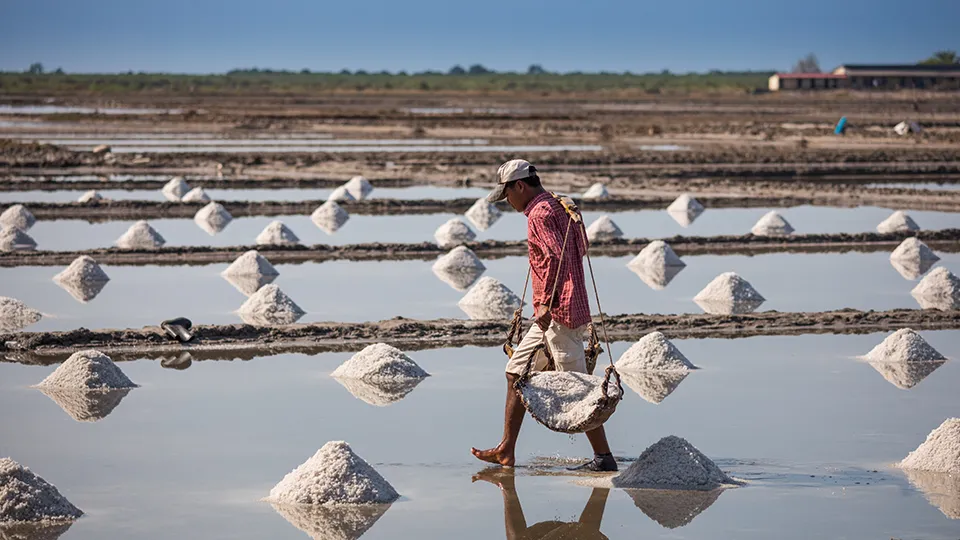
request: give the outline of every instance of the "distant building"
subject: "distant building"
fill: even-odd
[[[909,88],[947,90],[960,90],[960,65],[857,65],[849,64],[840,66],[828,74],[792,73],[777,73],[770,77],[768,85],[770,91],[791,90],[818,90],[844,88],[859,89],[893,90]]]

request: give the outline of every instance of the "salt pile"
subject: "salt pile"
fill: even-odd
[[[94,190],[90,190],[81,195],[78,199],[78,203],[86,203],[100,201],[105,200],[98,191]]]
[[[212,236],[224,230],[233,218],[231,214],[220,204],[215,202],[211,202],[202,208],[195,214],[194,219],[195,223],[206,232]]]
[[[165,239],[145,221],[141,220],[134,224],[117,240],[116,245],[122,249],[154,249],[162,247],[165,243]]]
[[[686,265],[676,254],[669,245],[661,240],[655,240],[649,244],[633,259],[626,265],[650,287],[655,290],[663,290]]]
[[[0,233],[0,251],[27,251],[34,250],[38,244],[25,232],[13,227],[5,227]]]
[[[181,202],[208,202],[212,200],[210,198],[202,187],[196,187],[191,190],[181,197]]]
[[[315,505],[287,505],[273,504],[274,509],[292,525],[302,531],[315,540],[357,540],[371,528],[390,507],[390,504],[321,506]]]
[[[27,468],[8,458],[0,458],[0,522],[30,522],[75,520],[84,513],[74,506],[53,486]]]
[[[61,409],[77,422],[97,422],[108,416],[121,402],[127,396],[131,389],[127,388],[114,390],[92,390],[46,387],[38,389],[58,405]]]
[[[499,220],[502,215],[501,210],[495,205],[489,202],[484,197],[476,201],[467,211],[465,215],[480,231],[484,231],[491,227],[495,222]]]
[[[587,236],[590,242],[611,240],[623,237],[623,232],[608,215],[604,215],[595,220],[586,230]]]
[[[684,439],[673,435],[663,438],[645,450],[631,466],[613,479],[614,486],[626,489],[654,489],[710,491],[726,485],[738,484],[717,467],[715,463]]]
[[[265,285],[275,281],[279,273],[272,264],[255,250],[249,250],[239,257],[220,274],[223,277],[242,293],[249,296]]]
[[[912,469],[956,475],[960,473],[960,418],[949,418],[931,432],[920,446],[899,463],[899,467],[906,469]]]
[[[357,201],[366,199],[373,190],[372,184],[363,176],[355,176],[343,185]]]
[[[108,276],[93,258],[83,255],[74,260],[68,267],[53,277],[53,281],[69,293],[80,302],[85,303],[97,296],[109,280]]]
[[[690,371],[637,371],[620,370],[621,382],[635,392],[645,400],[653,404],[658,404],[672,394],[688,375]]]
[[[550,429],[558,432],[573,433],[581,431],[587,422],[591,421],[602,398],[602,377],[577,372],[563,371],[534,373],[523,386],[520,397],[533,418]],[[622,390],[613,381],[608,387],[608,396],[613,399],[622,398]]]
[[[701,213],[704,209],[703,205],[688,193],[684,193],[679,196],[667,207],[667,211],[681,213],[690,212]]]
[[[28,307],[22,302],[16,299],[7,297],[0,296],[0,332],[15,332],[24,328],[41,320],[42,316],[41,312]]]
[[[328,234],[333,234],[343,226],[348,220],[350,216],[341,206],[334,201],[329,200],[316,209],[311,215],[311,219],[316,226]]]
[[[29,230],[35,223],[35,218],[29,210],[21,204],[17,204],[9,207],[2,213],[0,213],[0,225],[5,229],[14,228],[23,231]]]
[[[877,226],[877,231],[882,234],[915,231],[920,230],[919,226],[909,215],[902,211],[895,211],[893,214],[883,221]]]
[[[923,309],[932,309],[949,310],[960,309],[960,279],[944,267],[939,267],[923,278],[911,292],[912,296],[918,301]]]
[[[947,359],[931,346],[914,330],[907,328],[896,331],[885,339],[864,357],[871,362],[919,362],[942,361]]]
[[[280,221],[276,220],[268,225],[255,239],[257,245],[294,245],[299,244],[300,240],[287,226]]]
[[[85,350],[73,354],[50,375],[35,387],[40,388],[56,388],[96,390],[107,390],[137,387],[114,363],[109,357],[96,350]]]
[[[306,313],[275,285],[269,284],[264,286],[250,296],[239,308],[238,313],[243,321],[252,325],[265,325],[288,324],[294,323]]]
[[[178,202],[190,189],[189,185],[184,181],[183,177],[178,176],[173,178],[165,184],[161,191],[164,196],[170,201],[174,202]]]
[[[471,319],[500,319],[512,317],[515,310],[520,307],[521,301],[519,297],[499,281],[486,275],[480,279],[464,296],[457,304]]]
[[[909,237],[902,242],[890,255],[890,260],[896,260],[912,262],[917,261],[936,261],[940,259],[927,245],[915,237]]]
[[[770,211],[761,218],[754,226],[751,230],[751,233],[758,236],[780,236],[792,234],[795,229],[776,211]]]
[[[748,313],[756,310],[765,300],[752,286],[749,282],[733,272],[727,272],[720,275],[712,281],[694,297],[694,301],[706,312],[712,314],[723,314]]]
[[[466,291],[482,275],[486,267],[473,251],[464,246],[458,246],[446,254],[438,258],[431,269],[437,277],[458,291]]]
[[[340,186],[335,188],[328,197],[327,201],[344,202],[352,202],[356,200],[352,194],[347,189],[345,186]]]
[[[662,332],[655,331],[646,335],[624,352],[618,360],[616,366],[618,370],[635,371],[677,371],[684,372],[696,368]]]
[[[398,349],[387,344],[378,343],[369,346],[357,353],[330,374],[335,378],[347,378],[371,381],[392,381],[414,379],[420,379],[430,376],[408,356]]]
[[[603,183],[597,182],[592,185],[583,193],[582,198],[588,200],[600,200],[609,198],[610,195],[606,187]]]
[[[353,452],[349,445],[343,441],[333,441],[326,444],[312,457],[284,477],[270,492],[266,500],[277,504],[306,505],[351,505],[384,504],[394,502],[400,496],[391,485],[369,464]]]
[[[438,245],[442,248],[452,248],[461,244],[473,241],[476,237],[475,233],[459,218],[452,218],[437,229],[434,235]]]

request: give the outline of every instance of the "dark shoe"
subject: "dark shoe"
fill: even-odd
[[[597,455],[590,461],[576,467],[568,468],[569,471],[592,472],[614,472],[618,471],[618,467],[614,457],[610,454],[604,455]]]

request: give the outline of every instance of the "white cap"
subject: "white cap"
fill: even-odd
[[[502,200],[507,196],[505,195],[506,184],[536,175],[537,169],[527,161],[522,159],[515,159],[506,162],[500,166],[497,173],[498,179],[498,186],[488,195],[487,200],[492,203]]]

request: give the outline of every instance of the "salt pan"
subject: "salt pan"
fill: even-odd
[[[939,473],[943,473],[955,475],[960,474],[960,418],[949,418],[931,432],[920,446],[899,463],[900,467],[906,469],[914,469]]]
[[[161,191],[165,198],[172,202],[179,202],[181,199],[190,189],[189,185],[184,181],[183,177],[178,176],[173,178],[164,185]]]
[[[868,353],[865,357],[869,362],[915,362],[938,361],[947,360],[944,356],[931,346],[914,330],[907,328],[903,328],[890,335]]]
[[[696,368],[662,332],[655,331],[646,335],[624,352],[618,360],[616,366],[618,370],[639,371],[679,371],[684,372]]]
[[[378,343],[369,346],[357,353],[331,373],[331,377],[338,378],[360,379],[367,381],[384,381],[388,382],[415,379],[420,379],[430,376],[411,359],[411,358],[395,347],[382,343]]]
[[[495,205],[483,198],[477,200],[467,211],[465,215],[478,230],[485,231],[498,221],[502,215],[501,210]]]
[[[353,176],[344,186],[357,201],[366,199],[373,190],[372,184],[363,176]]]
[[[749,313],[756,310],[765,300],[752,286],[749,282],[733,272],[727,272],[720,275],[712,281],[694,297],[694,301],[707,313],[720,314]]]
[[[603,183],[597,182],[592,185],[583,193],[582,198],[586,200],[597,200],[608,199],[610,195],[606,187]]]
[[[35,240],[30,237],[27,233],[19,229],[12,227],[5,227],[0,233],[0,251],[30,251],[35,249],[37,245]]]
[[[23,231],[29,230],[34,224],[36,220],[32,213],[25,207],[21,203],[8,207],[3,213],[0,213],[0,225],[5,229],[14,228]]]
[[[371,528],[389,508],[391,504],[321,506],[317,505],[287,505],[273,504],[274,509],[292,525],[302,531],[315,540],[357,540]]]
[[[674,391],[687,376],[690,371],[638,371],[620,370],[620,375],[623,384],[630,388],[648,402],[655,404],[659,404]]]
[[[0,332],[15,332],[20,330],[41,320],[42,316],[41,312],[28,307],[22,302],[16,299],[7,297],[0,296]]]
[[[0,522],[33,522],[74,520],[82,516],[83,512],[74,506],[53,486],[27,468],[8,458],[0,458]]]
[[[184,195],[181,199],[182,202],[208,202],[212,200],[210,198],[202,187],[196,187],[191,190]]]
[[[79,301],[85,303],[96,297],[110,279],[97,262],[91,257],[84,255],[74,260],[68,267],[53,277],[53,281]]]
[[[667,436],[645,450],[631,466],[613,479],[614,486],[627,489],[654,489],[710,491],[726,485],[738,484],[718,468],[715,463],[684,439],[676,436]]]
[[[882,234],[915,231],[920,230],[919,226],[907,213],[897,210],[877,226],[877,231]]]
[[[327,200],[331,201],[340,202],[351,202],[356,201],[355,197],[351,193],[345,186],[339,186],[332,191]]]
[[[761,218],[754,226],[751,230],[752,234],[759,236],[780,236],[792,234],[795,229],[776,211],[770,211]]]
[[[156,249],[162,247],[165,243],[165,239],[145,221],[141,220],[134,224],[117,240],[116,245],[122,249]]]
[[[326,444],[312,457],[284,477],[271,491],[266,500],[277,504],[312,505],[356,505],[392,503],[400,496],[391,485],[371,466],[354,452],[345,441],[333,441]]]
[[[461,244],[473,241],[476,237],[475,233],[459,218],[452,218],[438,228],[435,232],[434,236],[439,246],[444,249],[451,248]]]
[[[944,267],[939,267],[923,278],[911,292],[912,296],[919,302],[922,308],[927,309],[953,310],[960,309],[960,279]]]
[[[596,220],[586,229],[587,237],[591,242],[612,240],[624,236],[621,230],[609,216],[603,215]]]
[[[107,355],[95,350],[84,350],[73,354],[51,374],[36,386],[40,388],[91,389],[107,390],[137,387]]]
[[[603,398],[602,389],[603,377],[568,371],[534,372],[522,387],[520,396],[526,408],[536,420],[552,430],[567,433],[581,432],[585,427],[592,428],[589,424]],[[615,400],[622,397],[623,390],[612,381],[608,388],[608,397]]]
[[[233,220],[232,215],[220,204],[216,202],[211,202],[202,208],[195,214],[194,219],[195,223],[212,236],[224,230],[228,224]]]
[[[105,200],[102,196],[98,191],[94,190],[90,190],[82,194],[78,199],[78,203],[84,203],[95,202]]]
[[[499,319],[512,317],[515,310],[520,307],[521,301],[519,297],[499,281],[489,276],[484,276],[476,283],[457,304],[471,319]]]
[[[279,220],[275,220],[268,225],[256,238],[256,245],[294,245],[299,244],[300,240],[288,227]]]
[[[296,322],[306,313],[274,284],[264,286],[250,296],[239,308],[238,313],[246,324],[257,325],[266,325],[289,324]]]
[[[65,412],[77,422],[97,422],[108,416],[121,402],[127,396],[131,389],[127,388],[114,390],[92,390],[45,387],[38,389],[53,401]]]
[[[348,220],[350,216],[341,206],[334,201],[329,200],[316,209],[311,215],[311,219],[316,226],[328,234],[333,234],[343,226]]]

